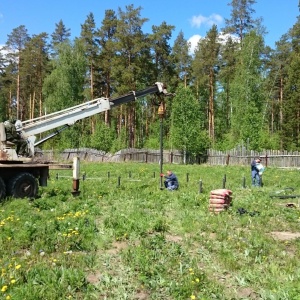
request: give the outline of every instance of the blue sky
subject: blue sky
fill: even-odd
[[[230,18],[231,6],[227,5],[232,0],[114,0],[26,0],[0,0],[0,45],[3,45],[7,39],[7,35],[11,33],[13,29],[21,25],[25,25],[29,35],[38,34],[42,32],[47,32],[50,36],[55,29],[55,24],[62,20],[67,28],[71,30],[72,38],[80,36],[81,27],[90,12],[94,14],[96,26],[100,27],[106,9],[112,9],[117,12],[119,7],[124,11],[126,5],[132,4],[136,7],[142,6],[141,17],[149,19],[143,27],[143,31],[150,34],[152,25],[159,26],[164,20],[167,24],[176,26],[171,42],[171,46],[180,31],[184,33],[185,38],[196,43],[199,38],[205,36],[207,31],[211,28],[212,24],[216,24],[220,30],[225,25],[224,18]],[[263,24],[269,33],[265,36],[265,43],[274,49],[275,42],[293,26],[296,22],[299,14],[298,5],[298,0],[257,0],[257,2],[253,7],[257,13],[253,17],[263,17]]]

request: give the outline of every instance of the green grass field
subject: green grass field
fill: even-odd
[[[180,180],[180,190],[173,192],[160,189],[159,165],[131,163],[81,163],[81,174],[86,174],[85,180],[80,180],[80,196],[72,197],[72,170],[52,171],[48,186],[40,189],[40,198],[34,200],[24,199],[8,199],[0,205],[0,242],[1,290],[0,299],[34,300],[91,299],[279,299],[295,300],[300,299],[300,171],[269,168],[264,172],[264,188],[254,188],[250,186],[250,167],[240,166],[211,167],[203,165],[165,165],[164,170],[171,168]],[[233,191],[233,201],[229,209],[219,214],[209,213],[208,208],[210,191],[223,187],[224,181],[227,188]],[[269,197],[293,194],[299,197],[282,199]],[[200,179],[202,183],[202,191],[200,194]]]

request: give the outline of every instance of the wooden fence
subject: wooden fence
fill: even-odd
[[[233,149],[225,152],[214,150],[208,150],[208,164],[213,165],[250,165],[251,161],[256,157],[261,157],[262,163],[266,166],[272,167],[293,168],[300,168],[300,152],[296,151],[292,152],[273,150],[267,150],[259,152],[254,151],[250,151],[243,149]]]
[[[208,150],[206,154],[196,157],[187,155],[185,160],[189,164],[198,164],[221,165],[250,165],[251,161],[256,157],[260,157],[262,159],[262,163],[266,166],[288,168],[300,168],[300,154],[298,151],[292,152],[272,150],[268,150],[259,152],[246,150],[245,148],[241,147],[236,147],[238,148],[227,151]],[[129,161],[145,163],[160,163],[160,150],[140,149],[123,149],[114,154],[107,153],[93,149],[85,148],[80,148],[78,149],[67,149],[61,152],[49,150],[42,151],[43,160],[56,161],[72,161],[74,156],[78,156],[81,160],[91,162],[124,162]],[[184,162],[184,158],[182,152],[176,150],[172,151],[168,150],[163,150],[163,162],[173,164],[181,164]]]

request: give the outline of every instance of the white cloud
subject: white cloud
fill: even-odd
[[[196,34],[197,35],[194,35],[188,39],[188,43],[190,43],[190,50],[191,54],[194,54],[194,51],[199,41],[202,37],[200,35]]]
[[[199,40],[200,40],[206,37],[201,37],[201,36],[197,34],[190,37],[187,42],[190,43],[190,54],[194,54],[194,52],[198,44]],[[229,34],[225,34],[222,32],[220,32],[218,36],[219,41],[222,45],[226,44],[226,43],[230,36],[234,42],[239,42],[239,40],[236,36]]]
[[[239,38],[237,36],[230,34],[229,33],[225,34],[222,32],[220,32],[218,36],[219,40],[220,43],[224,45],[228,40],[230,37],[233,41],[234,42],[238,43],[239,42]]]
[[[3,49],[4,45],[1,45],[0,43],[0,55],[5,55],[6,53],[5,49],[4,51]]]
[[[207,27],[210,27],[215,24],[218,25],[222,23],[223,21],[223,17],[217,14],[213,14],[208,17],[202,16],[203,15],[194,16],[190,19],[190,23],[192,27],[200,28],[202,24],[203,25]]]

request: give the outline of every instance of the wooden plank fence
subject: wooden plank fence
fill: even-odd
[[[256,157],[260,157],[265,166],[288,168],[300,168],[300,152],[298,151],[291,152],[274,150],[267,150],[259,152],[247,150],[243,147],[236,147],[238,148],[227,151],[221,151],[210,149],[203,155],[195,157],[188,155],[186,157],[186,162],[189,164],[198,164],[219,165],[250,165],[251,161]],[[86,148],[80,148],[78,149],[66,149],[60,152],[59,151],[47,150],[42,151],[43,159],[51,161],[72,161],[73,157],[78,156],[82,161],[93,162],[125,162],[129,161],[145,163],[160,163],[160,150],[142,149],[135,149],[133,148],[120,150],[114,154],[107,153],[102,151]],[[163,150],[163,162],[173,164],[182,164],[184,160],[183,154],[177,150]]]

